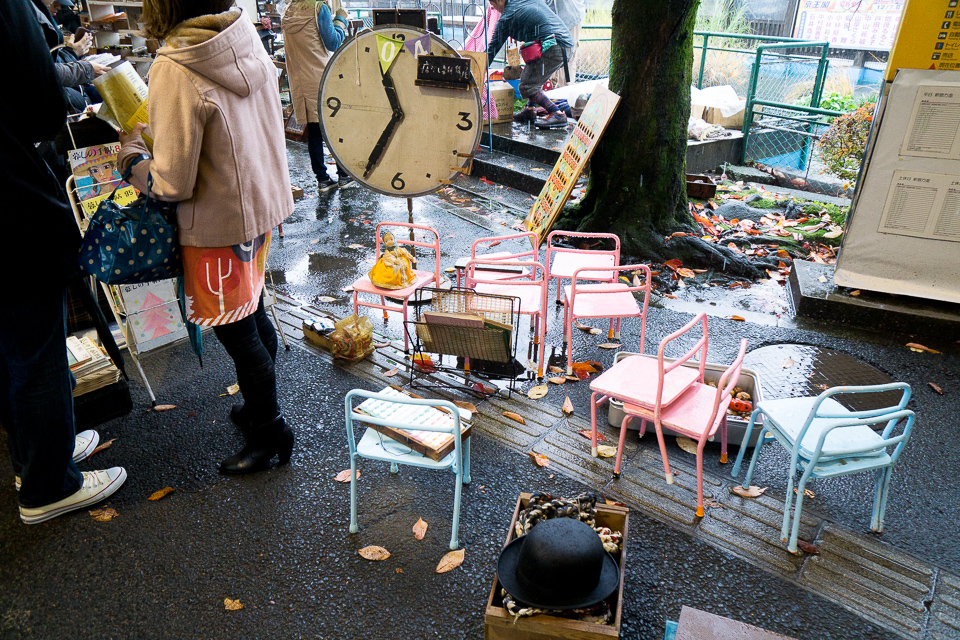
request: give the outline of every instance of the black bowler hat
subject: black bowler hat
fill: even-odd
[[[565,610],[589,607],[602,601],[618,587],[619,573],[615,559],[604,550],[598,534],[585,523],[569,518],[555,518],[538,523],[529,533],[514,540],[503,549],[498,561],[497,574],[502,587],[519,602],[535,608]]]

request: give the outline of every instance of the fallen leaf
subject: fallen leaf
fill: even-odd
[[[354,289],[355,288],[351,285],[350,285],[343,287],[341,290],[344,292],[352,292]]]
[[[854,290],[849,292],[849,295],[852,296],[857,296],[861,295],[861,291],[858,289],[859,290]]]
[[[336,301],[336,298],[329,296],[320,296],[316,298],[317,301],[323,303],[328,303]]]
[[[578,433],[585,438],[592,441],[592,433],[590,429],[581,429]],[[602,433],[598,431],[597,434],[597,441],[599,442],[608,440]]]
[[[110,447],[117,440],[114,438],[100,444],[93,450],[88,458],[101,451]]]
[[[564,376],[565,380],[572,382],[577,382],[581,380],[581,378],[577,375],[566,375],[568,376]],[[584,374],[588,377],[590,375],[588,374]]]
[[[547,457],[542,454],[531,452],[527,453],[534,461],[539,467],[550,467],[550,461]]]
[[[738,485],[731,488],[732,492],[742,497],[748,498],[752,498],[760,496],[766,491],[766,487],[762,488],[751,485],[748,489]]]
[[[175,489],[171,487],[167,487],[157,491],[150,496],[149,496],[148,500],[153,501],[159,500],[163,498],[174,491]]]
[[[670,259],[663,264],[672,270],[676,271],[682,267],[682,262],[678,259]]]
[[[372,545],[358,550],[358,554],[365,559],[373,561],[380,561],[389,558],[391,554],[384,548],[380,546]]]
[[[351,473],[349,468],[338,473],[334,478],[337,482],[344,483],[350,482],[351,478]],[[356,472],[356,478],[359,479],[362,473],[358,470]]]
[[[483,384],[478,382],[474,384],[472,388],[483,395],[488,396],[494,395],[497,391],[496,388]]]
[[[589,362],[573,362],[572,368],[574,372],[580,372],[582,371],[588,374],[600,371]]]
[[[733,316],[728,316],[727,319],[738,321],[742,321],[741,322],[745,321],[745,318],[738,315],[731,315]]]
[[[527,393],[528,397],[532,399],[538,399],[542,398],[548,394],[549,389],[547,385],[538,385],[531,388]]]
[[[353,244],[348,245],[348,248],[355,249],[362,249],[367,247],[363,244],[355,243]]]
[[[820,551],[818,547],[810,543],[803,540],[798,539],[797,543],[798,549],[808,554],[815,555],[819,555]]]
[[[229,386],[226,390],[228,395],[234,395],[240,391],[239,383],[235,383],[235,384]]]
[[[823,237],[826,238],[831,238],[831,239],[840,237],[843,233],[843,229],[839,229],[825,233],[824,233]]]
[[[689,454],[696,455],[697,451],[697,443],[693,440],[686,437],[678,436],[676,439],[677,446]]]
[[[152,409],[156,412],[162,412],[171,410],[176,408],[178,405],[168,404],[160,404],[162,405],[157,405]]]
[[[932,382],[927,383],[934,391],[940,395],[944,395],[943,389],[938,385]]]
[[[621,347],[622,345],[618,343],[603,343],[598,345],[599,348],[606,349],[616,349]]]
[[[793,358],[788,357],[781,362],[781,367],[785,369],[794,366],[795,362],[791,359]]]
[[[712,498],[706,498],[703,502],[705,507],[712,508],[723,508],[722,504],[716,500]]]
[[[604,498],[604,502],[608,505],[625,507],[626,505],[625,503],[611,500],[607,498]]]
[[[320,241],[320,239],[312,239],[311,241],[310,239],[310,244],[318,244]]]
[[[478,413],[478,408],[473,404],[468,402],[462,401],[454,401],[455,406],[465,410],[469,411],[474,414]]]
[[[443,573],[448,572],[458,567],[464,562],[465,550],[461,549],[449,552],[442,557],[436,569],[436,573]]]
[[[394,368],[382,373],[383,377],[392,377],[398,374],[399,373],[399,369],[398,368]]]
[[[559,377],[551,377],[547,379],[551,383],[559,385],[559,384],[563,384],[567,381],[566,378],[562,376],[557,376]]]
[[[937,354],[941,353],[939,351],[929,348],[917,343],[907,343],[905,346],[916,352],[927,352]]]
[[[392,342],[384,342],[382,343],[374,343],[373,346],[378,349],[387,347],[391,346]]]
[[[493,247],[498,245],[502,242],[498,241],[496,241],[489,244],[488,247]]]
[[[549,372],[554,373],[560,374],[564,373],[564,369],[560,367],[556,366],[549,366],[548,369]]]
[[[502,415],[521,424],[526,424],[524,418],[518,414],[513,412],[502,412]]]
[[[89,515],[96,521],[101,522],[106,522],[111,520],[119,515],[117,511],[109,506],[95,510],[89,511]]]
[[[414,536],[417,540],[422,540],[427,532],[428,524],[420,517],[415,524],[412,529]]]
[[[691,269],[685,268],[677,269],[677,274],[683,277],[694,277],[696,274]]]
[[[224,598],[224,604],[225,610],[229,611],[233,611],[242,610],[245,606],[237,599]]]
[[[403,573],[403,569],[398,567],[398,568],[395,569],[395,573],[397,574],[401,574]]]
[[[815,498],[816,494],[812,490],[808,489],[804,489],[804,496],[811,499]],[[794,487],[794,494],[797,495],[798,493],[798,489]]]
[[[574,413],[574,407],[568,395],[566,397],[562,405],[561,409],[564,414],[568,416]]]
[[[600,333],[600,329],[578,322],[575,323],[576,328],[592,335],[597,335]]]
[[[597,450],[598,455],[605,458],[614,457],[616,454],[617,448],[609,445],[598,445]]]

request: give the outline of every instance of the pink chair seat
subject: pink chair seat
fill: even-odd
[[[414,272],[417,277],[416,281],[411,285],[402,289],[385,289],[374,285],[370,280],[368,275],[364,275],[353,283],[354,289],[359,292],[380,295],[392,298],[406,298],[413,295],[417,289],[429,285],[435,274],[432,272],[424,271],[413,269]]]
[[[573,308],[573,317],[586,318],[596,318],[635,317],[640,315],[640,307],[629,286],[622,283],[602,283],[598,284],[586,284],[578,285]],[[564,289],[565,298],[570,301],[572,286],[567,284]]]
[[[609,253],[602,253],[596,252],[596,256],[590,254],[594,252],[576,252],[558,251],[549,266],[551,278],[571,278],[576,270],[586,267],[595,267],[616,266],[616,257]],[[610,280],[615,277],[615,273],[610,271],[581,271],[579,278],[593,280]]]
[[[494,285],[485,283],[475,283],[474,288],[478,293],[491,294],[515,297],[520,299],[520,304],[519,313],[524,314],[532,314],[541,312],[541,292],[538,288],[530,286],[503,284]],[[488,276],[484,271],[484,278]]]
[[[710,438],[716,433],[730,400],[723,402],[718,414],[713,414],[718,389],[695,381],[683,394],[668,406],[664,407],[661,412],[661,425],[697,440],[705,436],[702,432],[691,431],[690,425],[702,426],[713,420],[705,437]],[[652,421],[654,417],[653,409],[628,402],[624,404],[624,412],[633,416]]]
[[[604,395],[622,400],[626,403],[652,408],[656,402],[657,382],[659,374],[657,357],[637,355],[625,358],[596,378],[590,385],[591,389]],[[662,401],[663,406],[669,405],[682,395],[694,383],[698,380],[700,373],[698,369],[689,367],[679,367],[665,374]]]

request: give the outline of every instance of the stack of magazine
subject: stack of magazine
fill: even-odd
[[[78,382],[73,392],[74,398],[114,383],[119,380],[120,372],[102,350],[88,337],[68,336],[67,341],[68,359],[72,373]]]

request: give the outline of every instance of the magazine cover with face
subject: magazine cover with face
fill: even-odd
[[[93,214],[101,201],[107,197],[119,186],[120,188],[115,199],[119,204],[128,204],[136,199],[138,192],[130,185],[122,181],[117,166],[117,155],[121,146],[118,142],[109,144],[93,146],[69,151],[69,160],[75,180],[75,187],[77,198],[87,217]]]

